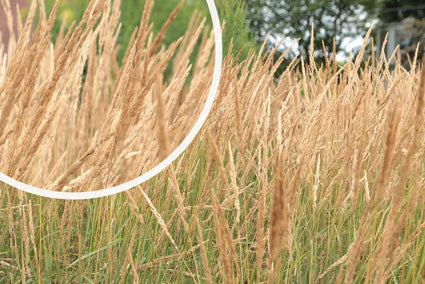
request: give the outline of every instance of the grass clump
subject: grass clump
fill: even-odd
[[[77,201],[50,200],[20,192],[3,185],[0,194],[0,276],[7,281],[144,282],[342,282],[420,282],[424,280],[425,219],[423,189],[425,185],[423,105],[424,101],[425,68],[413,58],[409,71],[404,69],[395,54],[396,68],[390,68],[386,56],[363,58],[363,52],[340,68],[336,65],[334,52],[321,67],[295,60],[275,81],[275,73],[284,58],[274,59],[273,51],[252,53],[240,62],[230,55],[224,60],[221,85],[212,113],[202,131],[186,152],[164,172],[142,185],[125,193],[97,200]],[[5,162],[9,156],[16,157],[17,153],[10,153],[12,141],[30,141],[29,146],[51,143],[40,131],[55,125],[47,119],[31,120],[38,128],[22,127],[24,134],[31,130],[38,135],[18,137],[10,125],[27,125],[17,119],[26,99],[45,107],[52,120],[60,113],[51,104],[58,95],[53,89],[65,79],[55,71],[44,76],[46,84],[40,84],[31,70],[37,65],[19,64],[17,53],[28,63],[30,58],[50,57],[56,68],[71,68],[65,62],[86,48],[96,55],[90,61],[114,66],[114,60],[99,53],[97,47],[77,44],[104,33],[101,28],[96,35],[85,28],[74,37],[71,33],[58,52],[45,40],[44,29],[36,30],[27,48],[18,43],[13,56],[3,63],[0,101],[3,143],[2,170],[12,168],[11,174],[38,173],[37,161],[22,163],[32,147],[25,147],[17,165]],[[139,81],[135,80],[131,68],[146,68],[145,55],[155,59],[157,49],[151,54],[154,39],[143,33],[149,49],[137,45],[142,38],[135,36],[134,47],[146,52],[128,54],[127,64],[110,79],[94,84],[87,84],[88,99],[106,89],[114,90],[106,101],[127,113],[125,100],[136,100]],[[157,122],[157,132],[148,132],[157,138],[158,157],[164,156],[173,146],[168,115],[166,89],[174,84],[161,82],[161,72],[145,73],[152,101],[144,102]],[[113,129],[99,127],[92,136],[102,137],[108,147],[92,151],[108,162],[108,149],[126,149],[124,140],[116,139],[119,146],[107,143],[108,134],[120,137]],[[194,78],[184,92],[170,92],[170,97],[191,94],[201,97],[209,87],[208,80]],[[99,175],[88,174],[86,183],[78,184],[81,189],[104,183],[110,170],[93,163],[93,168],[99,167]],[[207,56],[200,56],[194,74],[209,79],[213,70]],[[99,6],[92,3],[86,22],[89,26]],[[173,47],[158,50],[161,59],[174,52]],[[71,108],[76,114],[85,108],[84,95],[82,101]],[[205,35],[205,50],[211,50],[213,40]],[[104,42],[112,58],[113,42]],[[140,119],[129,116],[128,127]],[[119,117],[102,110],[107,119]],[[190,43],[196,38],[196,32],[185,39]],[[88,132],[86,125],[72,124]],[[29,113],[36,118],[38,108]],[[199,25],[194,22],[194,31],[199,31]],[[39,146],[36,152],[51,147]],[[88,76],[85,82],[97,82]],[[32,92],[39,85],[36,98]],[[15,108],[5,108],[16,101]],[[24,75],[22,82],[13,79]],[[102,27],[101,19],[94,31]],[[79,153],[86,153],[89,145]],[[7,120],[2,116],[9,111]]]

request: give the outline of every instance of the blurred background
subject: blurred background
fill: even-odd
[[[323,62],[325,53],[332,54],[334,45],[337,52],[337,60],[342,63],[349,58],[351,52],[353,57],[359,50],[368,29],[374,24],[373,36],[375,51],[379,58],[386,35],[385,55],[389,58],[397,50],[403,63],[413,58],[418,44],[425,46],[425,0],[279,0],[275,1],[263,0],[215,0],[220,16],[226,23],[224,33],[225,53],[233,37],[233,53],[237,54],[245,46],[240,58],[246,57],[249,49],[258,50],[267,37],[267,47],[275,47],[283,37],[283,41],[279,48],[279,52],[283,52],[293,44],[286,58],[286,64],[299,55],[309,62],[309,51],[312,25],[314,25],[314,43],[315,49],[314,58],[318,63]],[[206,0],[186,0],[174,23],[170,29],[164,42],[168,44],[183,35],[195,10],[210,20]],[[118,53],[121,57],[132,33],[140,20],[145,0],[122,0],[121,9],[122,32],[119,41],[122,47]],[[60,22],[66,19],[68,25],[80,19],[88,3],[88,0],[61,0],[55,32],[59,32]],[[158,32],[174,8],[179,4],[180,0],[168,0],[164,1],[156,1],[152,17],[154,32]],[[0,7],[10,1],[12,11],[16,14],[16,4],[21,8],[20,17],[25,18],[30,0],[0,0]],[[0,8],[0,30],[3,42],[7,44],[9,35],[7,31],[7,19]],[[51,9],[54,0],[46,0],[47,8]],[[419,58],[423,56],[423,46],[420,50]]]

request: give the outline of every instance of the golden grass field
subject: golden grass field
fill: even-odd
[[[73,201],[52,200],[24,193],[4,184],[0,188],[0,283],[20,282],[63,283],[133,282],[236,283],[266,282],[277,283],[419,283],[425,281],[425,222],[424,213],[425,161],[424,116],[425,70],[415,57],[410,59],[410,68],[406,70],[395,53],[393,67],[384,56],[365,55],[369,33],[359,54],[342,66],[335,63],[335,50],[321,67],[294,60],[278,79],[274,76],[283,59],[273,60],[276,50],[252,52],[243,61],[233,57],[231,49],[224,61],[220,88],[212,111],[200,134],[183,155],[164,172],[138,187],[121,194],[95,200]],[[55,12],[45,16],[42,0],[30,7],[28,24],[40,9],[40,22],[19,27],[19,34],[0,61],[0,171],[26,183],[58,191],[87,191],[118,184],[138,176],[155,165],[178,145],[193,125],[209,90],[213,69],[214,37],[203,20],[195,16],[183,38],[167,48],[160,44],[175,14],[156,37],[150,31],[149,15],[153,2],[147,0],[140,28],[135,32],[122,65],[116,61],[119,3],[108,0],[91,1],[82,22],[61,33],[54,44],[50,38]],[[189,62],[195,43],[201,44],[194,65]],[[164,73],[167,66],[172,68],[171,76],[165,80]]]
[[[39,187],[57,191],[90,191],[114,186],[138,177],[155,166],[180,144],[195,122],[194,118],[198,116],[206,98],[206,91],[211,84],[213,64],[210,60],[214,39],[204,28],[204,21],[195,16],[185,35],[169,47],[160,46],[165,34],[181,5],[177,7],[159,34],[153,37],[148,19],[153,5],[146,5],[140,29],[135,31],[121,67],[117,61],[117,38],[121,29],[119,2],[101,4],[89,9],[73,32],[62,29],[54,45],[49,41],[50,31],[54,23],[55,16],[39,24],[34,32],[30,28],[36,14],[36,1],[33,1],[25,27],[20,28],[22,35],[17,43],[9,47],[11,56],[4,67],[6,79],[2,85],[1,124],[1,171],[20,181]],[[198,40],[202,40],[196,65],[191,71],[190,57]],[[164,81],[163,74],[169,64],[172,68],[172,75]],[[194,76],[187,81],[192,70]]]

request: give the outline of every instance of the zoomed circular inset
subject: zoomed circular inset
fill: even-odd
[[[87,192],[62,192],[52,191],[28,185],[18,181],[0,172],[0,180],[5,183],[20,190],[33,194],[54,199],[73,200],[93,199],[113,195],[128,190],[141,184],[158,174],[166,168],[181,155],[195,138],[205,122],[214,102],[218,88],[221,75],[222,63],[222,37],[220,21],[214,0],[206,0],[211,16],[213,25],[215,40],[215,63],[212,83],[210,89],[206,102],[194,126],[179,146],[166,158],[153,168],[139,177],[125,183],[112,187],[100,190]]]

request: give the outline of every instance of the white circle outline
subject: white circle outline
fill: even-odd
[[[166,168],[182,154],[195,138],[208,117],[214,102],[217,93],[221,75],[222,65],[222,36],[220,22],[216,6],[214,0],[206,0],[212,19],[215,38],[215,62],[213,79],[206,102],[199,117],[194,126],[179,146],[166,158],[155,167],[139,177],[127,182],[113,187],[95,191],[74,193],[70,192],[60,192],[47,190],[28,185],[20,182],[0,172],[0,181],[18,189],[26,192],[40,196],[54,199],[71,200],[79,200],[100,198],[120,193],[135,187],[149,180],[161,172]]]

